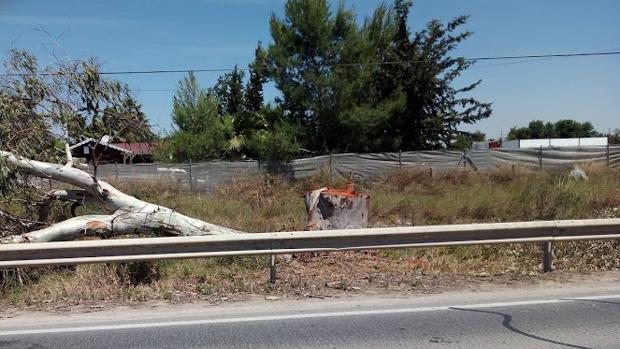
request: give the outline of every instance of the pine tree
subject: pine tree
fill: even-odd
[[[417,32],[411,37],[407,37],[406,22],[411,5],[410,1],[397,0],[395,4],[396,12],[397,32],[394,38],[395,49],[402,60],[402,72],[393,77],[404,91],[405,107],[397,116],[395,121],[397,125],[402,149],[430,149],[447,146],[459,134],[457,127],[463,123],[470,124],[490,116],[492,112],[491,105],[472,98],[459,97],[458,95],[475,89],[481,81],[459,88],[452,87],[453,81],[474,63],[461,57],[453,57],[449,54],[460,43],[472,34],[470,31],[456,32],[467,20],[467,16],[459,16],[445,25],[437,20],[430,21],[424,30]]]
[[[288,116],[294,120],[304,131],[303,139],[306,147],[324,152],[341,150],[342,131],[338,115],[352,107],[351,91],[355,90],[349,79],[355,72],[355,67],[338,66],[342,64],[358,62],[357,47],[359,36],[353,12],[342,4],[332,14],[327,0],[289,0],[285,6],[285,18],[279,18],[273,15],[270,22],[273,43],[269,46],[268,75],[282,93],[282,104]]]

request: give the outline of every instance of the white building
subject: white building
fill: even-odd
[[[513,149],[544,148],[555,147],[604,147],[608,145],[608,137],[588,137],[586,138],[557,138],[539,139],[507,140],[502,142],[502,148]]]

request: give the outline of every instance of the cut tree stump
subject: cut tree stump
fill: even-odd
[[[368,216],[370,196],[368,194],[355,191],[355,187],[352,183],[348,183],[346,187],[342,189],[336,189],[324,187],[305,193],[305,200],[309,221],[306,230],[356,229],[357,228],[368,228]]]

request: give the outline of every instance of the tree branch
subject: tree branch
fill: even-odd
[[[82,188],[82,190],[57,190],[50,193],[48,197],[60,200],[78,202],[89,205],[97,205],[115,212],[111,215],[87,215],[72,218],[45,228],[3,241],[4,242],[40,242],[66,240],[74,239],[85,234],[101,234],[105,232],[110,234],[156,231],[171,235],[214,235],[243,233],[236,230],[219,226],[183,215],[169,208],[147,202],[126,194],[120,191],[105,181],[98,180],[82,170],[76,168],[32,160],[17,156],[9,152],[0,151],[0,157],[4,157],[7,161],[19,171],[39,177],[52,179]]]

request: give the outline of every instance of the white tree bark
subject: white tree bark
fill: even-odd
[[[4,158],[19,171],[39,177],[52,179],[79,187],[82,190],[56,190],[49,194],[50,198],[67,201],[81,202],[83,204],[96,204],[114,213],[107,215],[87,215],[76,217],[57,223],[45,228],[7,239],[1,242],[39,242],[71,240],[84,235],[124,234],[138,232],[158,232],[170,235],[213,235],[242,233],[242,232],[212,224],[183,215],[169,208],[150,203],[125,194],[106,182],[95,178],[86,172],[72,167],[72,161],[70,157],[66,165],[62,165],[36,161],[17,156],[9,152],[0,151],[0,157]]]

